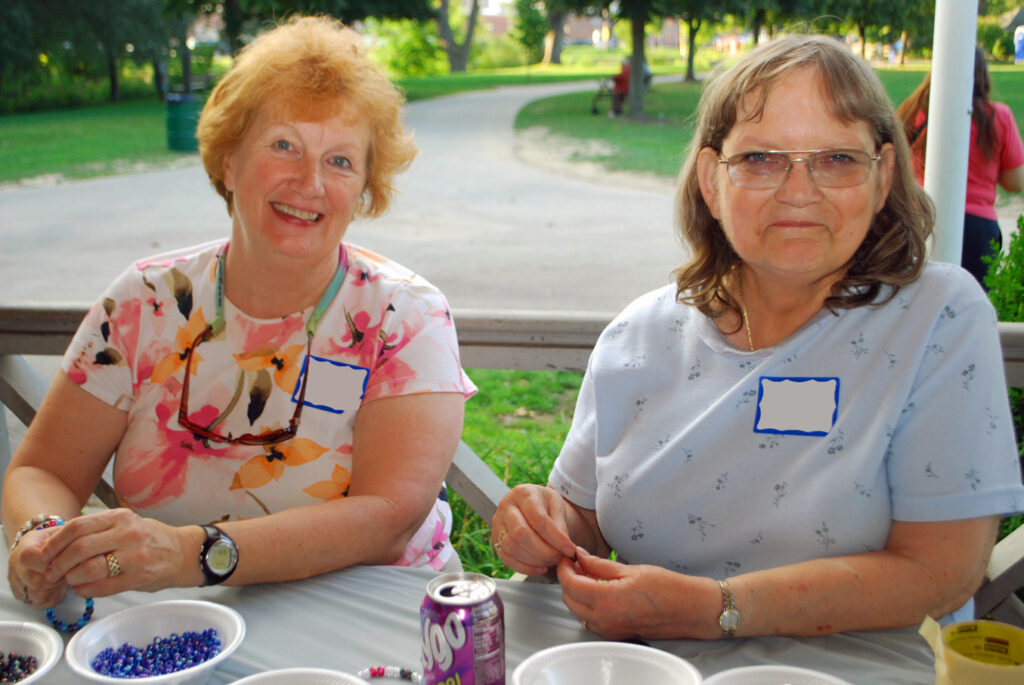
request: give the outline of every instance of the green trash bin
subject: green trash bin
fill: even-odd
[[[198,145],[195,135],[199,115],[203,105],[202,101],[190,95],[180,95],[172,94],[167,96],[167,143],[170,150],[193,152],[198,151]]]

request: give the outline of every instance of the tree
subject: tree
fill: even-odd
[[[448,57],[450,72],[463,72],[467,70],[469,57],[479,9],[479,0],[472,0],[469,15],[465,23],[465,32],[462,44],[456,40],[451,21],[451,11],[450,0],[440,0],[440,4],[433,12],[443,46]]]
[[[514,4],[515,14],[511,35],[526,51],[529,63],[539,62],[545,55],[545,35],[547,31],[547,20],[535,5],[534,0],[515,0]]]
[[[32,9],[39,4],[28,0],[10,0],[0,5],[0,98],[10,75],[29,73],[39,65],[36,56],[40,53],[38,41],[33,40],[36,24]]]

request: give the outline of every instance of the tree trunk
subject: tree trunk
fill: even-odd
[[[116,56],[105,46],[104,46],[106,57],[107,67],[110,86],[110,102],[115,103],[120,102],[119,78]]]
[[[760,7],[755,10],[752,28],[753,47],[756,47],[759,43],[759,35],[766,17],[766,10]]]
[[[161,57],[154,57],[152,61],[154,72],[154,86],[161,101],[165,103],[167,94],[167,72],[165,63]]]
[[[240,5],[240,0],[223,0],[223,17],[225,29],[225,33],[230,53],[232,57],[236,57],[242,46],[240,38],[244,19]]]
[[[860,38],[861,44],[861,58],[866,60],[866,25],[862,24],[858,24],[858,33]]]
[[[443,46],[449,61],[450,72],[463,72],[467,70],[473,35],[479,10],[479,0],[472,0],[470,14],[467,20],[466,34],[462,45],[456,42],[449,18],[449,0],[441,0],[441,5],[435,12],[435,19]]]
[[[561,64],[561,53],[564,40],[564,24],[567,12],[555,12],[549,13],[548,18],[549,29],[545,36],[545,43],[544,56],[542,62],[544,64]]]
[[[684,80],[688,82],[696,82],[695,69],[694,70],[695,54],[697,33],[701,24],[701,18],[690,18],[686,19],[688,34],[688,45],[687,68],[686,75]]]
[[[644,119],[644,103],[645,87],[644,78],[645,52],[645,25],[647,17],[646,8],[637,8],[630,18],[631,26],[631,35],[633,47],[630,68],[630,76],[628,100],[628,114],[631,119]]]
[[[187,99],[192,94],[192,86],[191,51],[188,46],[187,25],[183,24],[179,40],[180,57],[182,66],[182,74],[184,90],[184,95]]]
[[[901,41],[899,53],[899,57],[898,61],[900,66],[905,66],[905,60],[906,54],[908,47],[908,34],[906,30],[902,30],[900,42]]]

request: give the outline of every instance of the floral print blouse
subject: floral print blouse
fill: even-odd
[[[118,447],[113,467],[113,485],[121,502],[141,514],[174,525],[246,519],[347,496],[350,481],[354,419],[361,404],[379,398],[426,392],[458,392],[469,398],[476,389],[461,368],[455,329],[446,299],[435,287],[409,270],[370,251],[343,242],[339,249],[339,268],[347,270],[341,287],[309,342],[305,326],[313,307],[275,320],[253,319],[224,299],[225,328],[193,349],[188,399],[188,420],[219,435],[263,434],[286,427],[295,410],[303,376],[309,374],[297,435],[274,445],[247,445],[207,440],[178,424],[182,385],[190,347],[214,316],[217,257],[226,242],[217,241],[142,260],[129,267],[106,291],[85,318],[61,364],[70,379],[101,400],[129,413],[128,427]],[[398,565],[428,565],[439,570],[451,557],[451,511],[443,489],[426,519],[410,541]]]

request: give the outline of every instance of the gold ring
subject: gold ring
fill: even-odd
[[[504,529],[499,535],[497,540],[494,544],[494,548],[496,552],[500,552],[502,548],[503,539],[508,533],[507,529]]]
[[[113,578],[121,574],[122,570],[118,560],[112,552],[108,552],[103,555],[106,561],[108,570],[108,577]]]
[[[583,629],[585,630],[589,630],[588,622],[584,619],[580,619],[580,623]]]

